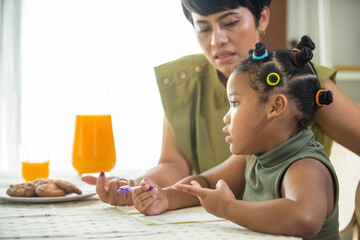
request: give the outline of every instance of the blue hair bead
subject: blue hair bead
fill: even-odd
[[[268,53],[266,49],[264,53],[264,54],[260,56],[256,56],[254,51],[253,53],[253,58],[257,60],[263,59],[267,57],[268,55]]]

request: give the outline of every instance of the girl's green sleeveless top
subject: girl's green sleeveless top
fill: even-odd
[[[288,168],[295,162],[305,158],[312,158],[317,160],[326,166],[332,176],[334,188],[334,208],[332,212],[325,220],[319,233],[311,239],[315,240],[339,240],[339,210],[338,206],[339,192],[339,186],[337,177],[334,168],[326,154],[322,145],[314,139],[314,135],[309,127],[275,148],[263,154],[253,155],[246,168],[245,175],[246,184],[243,196],[243,200],[248,201],[263,201],[281,198],[281,192],[282,182]]]
[[[225,161],[231,154],[229,146],[225,141],[225,134],[221,131],[224,126],[223,118],[229,109],[229,105],[227,97],[226,89],[218,79],[217,71],[207,60],[203,54],[186,56],[174,61],[155,67],[155,72],[165,114],[170,125],[173,131],[178,144],[184,155],[192,166],[194,171],[198,174],[207,170]],[[328,155],[330,155],[332,140],[322,132],[318,126],[314,125],[312,127],[316,140],[323,144]],[[335,82],[336,70],[320,66],[315,65],[322,87],[329,78]]]

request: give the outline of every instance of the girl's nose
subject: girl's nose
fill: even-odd
[[[228,125],[230,123],[229,112],[223,117],[223,122]]]

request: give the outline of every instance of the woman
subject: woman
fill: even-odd
[[[204,51],[204,55],[187,56],[178,60],[159,66],[155,70],[166,116],[164,122],[162,151],[158,165],[134,181],[125,179],[105,179],[101,174],[98,179],[88,176],[82,178],[86,183],[97,184],[97,193],[102,201],[114,205],[132,205],[131,195],[115,193],[119,186],[127,184],[132,185],[136,184],[144,177],[150,178],[154,182],[161,187],[169,186],[185,178],[182,182],[187,184],[187,177],[194,173],[198,174],[208,170],[219,176],[224,173],[222,178],[226,181],[234,177],[227,168],[233,168],[232,162],[241,160],[249,157],[231,155],[222,131],[223,125],[222,118],[228,110],[228,105],[225,85],[234,65],[248,56],[248,52],[260,39],[260,35],[265,32],[269,22],[270,14],[269,7],[271,0],[246,1],[219,1],[181,0],[185,15],[194,27],[200,45]],[[360,156],[360,125],[355,123],[360,117],[360,109],[345,96],[345,94],[334,84],[336,71],[320,66],[316,66],[320,81],[324,89],[333,91],[335,102],[328,107],[319,110],[312,129],[317,140],[326,147],[326,153],[330,153],[332,143],[328,136]],[[211,188],[217,183],[210,183]]]
[[[153,182],[144,180],[140,183],[142,187],[134,190],[133,195],[134,206],[143,214],[154,215],[169,210],[201,204],[208,212],[252,230],[272,234],[297,236],[307,239],[339,239],[338,206],[339,187],[335,171],[328,158],[322,145],[315,141],[313,133],[309,126],[313,121],[313,116],[320,108],[333,102],[332,92],[323,90],[311,63],[313,44],[310,38],[304,36],[298,49],[302,51],[280,50],[267,51],[263,43],[257,43],[254,50],[249,57],[236,66],[227,83],[227,90],[230,108],[224,117],[226,140],[233,154],[242,155],[252,155],[251,160],[233,162],[233,168],[228,170],[242,169],[231,182],[218,180],[215,190],[205,184],[217,181],[217,175],[208,176],[207,172],[194,176],[201,180],[201,186],[196,180],[190,182],[194,185],[176,184],[171,187],[159,188]],[[234,191],[244,195],[240,200],[235,198]],[[192,195],[199,197],[196,202]],[[149,184],[154,187],[149,191]]]

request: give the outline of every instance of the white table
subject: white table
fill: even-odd
[[[174,224],[156,225],[146,225],[135,219],[129,215],[121,212],[117,208],[101,202],[96,195],[80,201],[57,203],[13,203],[0,200],[0,239],[41,239],[45,238],[68,239],[110,239],[114,238],[129,239],[204,239],[208,240],[231,239],[257,239],[261,240],[270,239],[300,239],[294,237],[276,236],[252,232],[228,221]],[[9,184],[19,183],[23,181],[18,174],[2,173],[0,177],[0,189],[3,193]],[[80,178],[75,175],[70,175],[63,174],[49,177],[56,179],[60,178],[71,181],[82,188],[87,186],[82,185]]]

